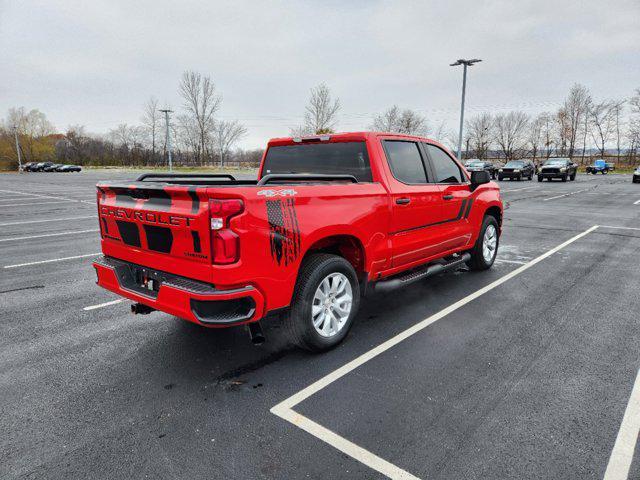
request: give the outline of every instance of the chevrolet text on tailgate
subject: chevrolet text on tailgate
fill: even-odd
[[[263,339],[259,321],[271,314],[278,314],[297,345],[315,351],[327,350],[342,341],[349,331],[363,296],[403,287],[421,279],[466,264],[471,270],[489,269],[495,261],[501,230],[503,208],[498,186],[491,182],[487,171],[468,172],[438,143],[421,137],[365,132],[270,140],[262,160],[258,180],[237,180],[231,175],[197,174],[146,174],[131,183],[103,182],[96,186],[103,257],[94,263],[99,285],[135,302],[131,308],[136,314],[159,310],[209,328],[247,325],[253,340]]]

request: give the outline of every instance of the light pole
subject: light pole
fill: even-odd
[[[160,109],[159,111],[165,113],[166,131],[166,140],[168,156],[169,171],[172,172],[172,156],[171,143],[169,123],[169,113],[173,112],[169,109]]]
[[[463,82],[462,89],[461,110],[460,117],[459,134],[457,154],[457,159],[461,160],[462,139],[463,131],[464,113],[465,99],[466,83],[467,71],[467,67],[482,61],[481,59],[474,59],[468,60],[462,59],[458,59],[458,60],[449,66],[454,66],[463,65]]]
[[[22,173],[21,154],[18,135],[18,128],[19,127],[15,126],[13,127],[14,131],[15,139],[17,155],[19,171],[19,173]]]

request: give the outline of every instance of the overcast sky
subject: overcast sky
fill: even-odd
[[[138,124],[144,102],[152,95],[179,111],[181,102],[176,91],[182,71],[190,69],[212,76],[223,99],[220,117],[241,120],[250,132],[241,145],[245,147],[261,147],[269,137],[288,135],[289,128],[300,124],[310,87],[324,81],[342,102],[339,131],[366,129],[373,115],[394,104],[419,110],[434,126],[444,120],[455,130],[459,106],[462,70],[448,65],[457,58],[480,58],[484,61],[471,69],[468,84],[468,116],[481,111],[517,109],[532,113],[556,108],[574,82],[586,84],[596,99],[629,97],[640,84],[640,1],[439,1],[392,2],[358,1],[225,2],[205,1],[50,1],[44,2],[0,0],[0,117],[13,106],[41,109],[62,132],[70,124],[84,124],[89,132],[105,132],[121,123]]]

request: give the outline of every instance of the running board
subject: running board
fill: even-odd
[[[464,253],[459,257],[447,263],[440,263],[430,264],[420,269],[411,271],[387,280],[383,280],[376,282],[374,287],[376,292],[387,292],[410,284],[431,276],[454,269],[464,264],[472,257],[469,253]]]

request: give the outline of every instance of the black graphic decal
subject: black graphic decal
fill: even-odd
[[[294,262],[297,258],[299,254],[300,244],[300,235],[294,200],[290,198],[282,200],[266,200],[267,214],[270,230],[270,242],[271,256],[280,266],[282,263],[286,266]]]

